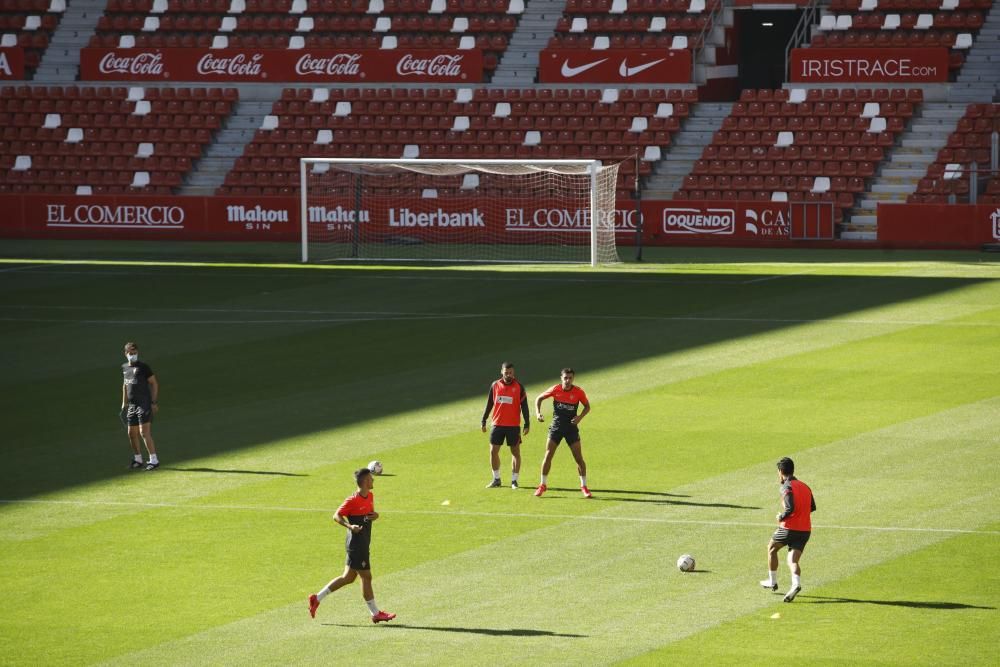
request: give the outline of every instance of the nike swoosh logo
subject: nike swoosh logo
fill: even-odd
[[[565,60],[561,68],[561,75],[567,78],[572,78],[582,73],[599,65],[607,60],[606,58],[576,67],[570,67],[568,60]]]
[[[627,59],[623,59],[619,69],[619,74],[623,77],[630,77],[654,66],[665,60],[665,59],[660,59],[634,67],[627,67]]]

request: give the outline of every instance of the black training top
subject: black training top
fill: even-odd
[[[151,402],[150,390],[148,380],[155,374],[149,365],[141,361],[137,361],[134,365],[130,363],[126,363],[122,364],[122,371],[127,394],[128,402],[139,405],[149,405]]]

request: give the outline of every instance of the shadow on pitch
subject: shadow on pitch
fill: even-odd
[[[537,637],[535,636],[574,638],[584,638],[589,636],[587,635],[568,633],[561,633],[544,630],[517,628],[502,629],[498,628],[455,627],[441,626],[424,626],[401,624],[385,624],[383,628],[389,628],[456,633],[477,634],[492,636]],[[352,624],[324,623],[323,625],[343,627],[356,627]]]
[[[872,600],[810,595],[808,596],[800,595],[799,600],[804,598],[813,600],[812,604],[834,604],[845,603],[868,604],[887,606],[894,606],[921,609],[953,610],[960,609],[972,609],[995,610],[996,607],[971,605],[962,603],[929,601],[885,600]]]
[[[202,467],[189,468],[169,467],[161,467],[161,470],[167,470],[185,472],[235,474],[266,475],[274,476],[297,477],[308,477],[308,474],[273,471],[248,470],[234,469],[221,469]]]
[[[717,508],[759,510],[763,508],[755,506],[747,506],[725,503],[703,503],[691,501],[673,500],[654,498],[607,497],[599,495],[603,490],[597,489],[591,489],[595,495],[589,500],[595,501],[648,503],[652,504]],[[579,492],[579,489],[550,487],[549,491]],[[648,495],[671,496],[674,494],[660,493]],[[605,493],[621,493],[617,491],[604,490]],[[691,497],[689,496],[676,496],[680,497]]]

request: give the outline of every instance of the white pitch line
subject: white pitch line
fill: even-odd
[[[713,526],[726,526],[744,528],[773,528],[775,523],[676,519],[652,517],[623,517],[617,516],[532,513],[479,512],[456,510],[391,510],[387,513],[403,515],[429,515],[437,517],[452,516],[498,518],[555,519],[619,522],[624,521],[643,523]],[[169,509],[221,511],[291,512],[296,513],[332,513],[334,508],[311,508],[270,506],[161,503],[119,501],[89,501],[32,499],[6,500],[0,499],[0,504],[13,505],[20,504],[131,507],[153,509]],[[908,532],[987,535],[1000,536],[1000,531],[947,528],[936,528],[885,526],[852,526],[815,524],[814,529],[889,532]]]

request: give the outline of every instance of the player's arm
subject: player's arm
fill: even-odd
[[[815,512],[817,508],[816,506],[815,497],[811,495],[811,512]]]
[[[158,402],[159,386],[155,375],[151,375],[148,379],[148,383],[150,388],[150,393],[153,413],[158,410]]]
[[[550,390],[539,395],[535,400],[535,409],[536,417],[539,422],[544,422],[544,417],[541,409],[542,401],[548,398],[552,395],[552,391]]]
[[[588,400],[585,398],[580,400],[583,407],[583,411],[578,415],[574,417],[571,421],[572,423],[577,424],[590,412],[590,405]]]
[[[122,388],[122,392],[121,409],[125,410],[127,400],[126,387],[126,386],[123,382]]]
[[[784,520],[794,512],[794,495],[789,488],[783,496],[783,512],[777,515],[777,519],[779,522]]]
[[[338,512],[334,514],[333,518],[335,522],[342,526],[353,533],[357,533],[361,531],[362,527],[350,523],[346,516],[341,514],[339,509]]]
[[[491,384],[488,390],[485,409],[482,417],[481,426],[481,430],[485,433],[487,429],[486,427],[488,418],[493,408],[494,403],[493,394],[493,385]]]
[[[523,420],[523,434],[528,434],[530,427],[530,416],[528,402],[526,393],[522,384],[521,389],[521,393],[522,399],[520,407]]]

